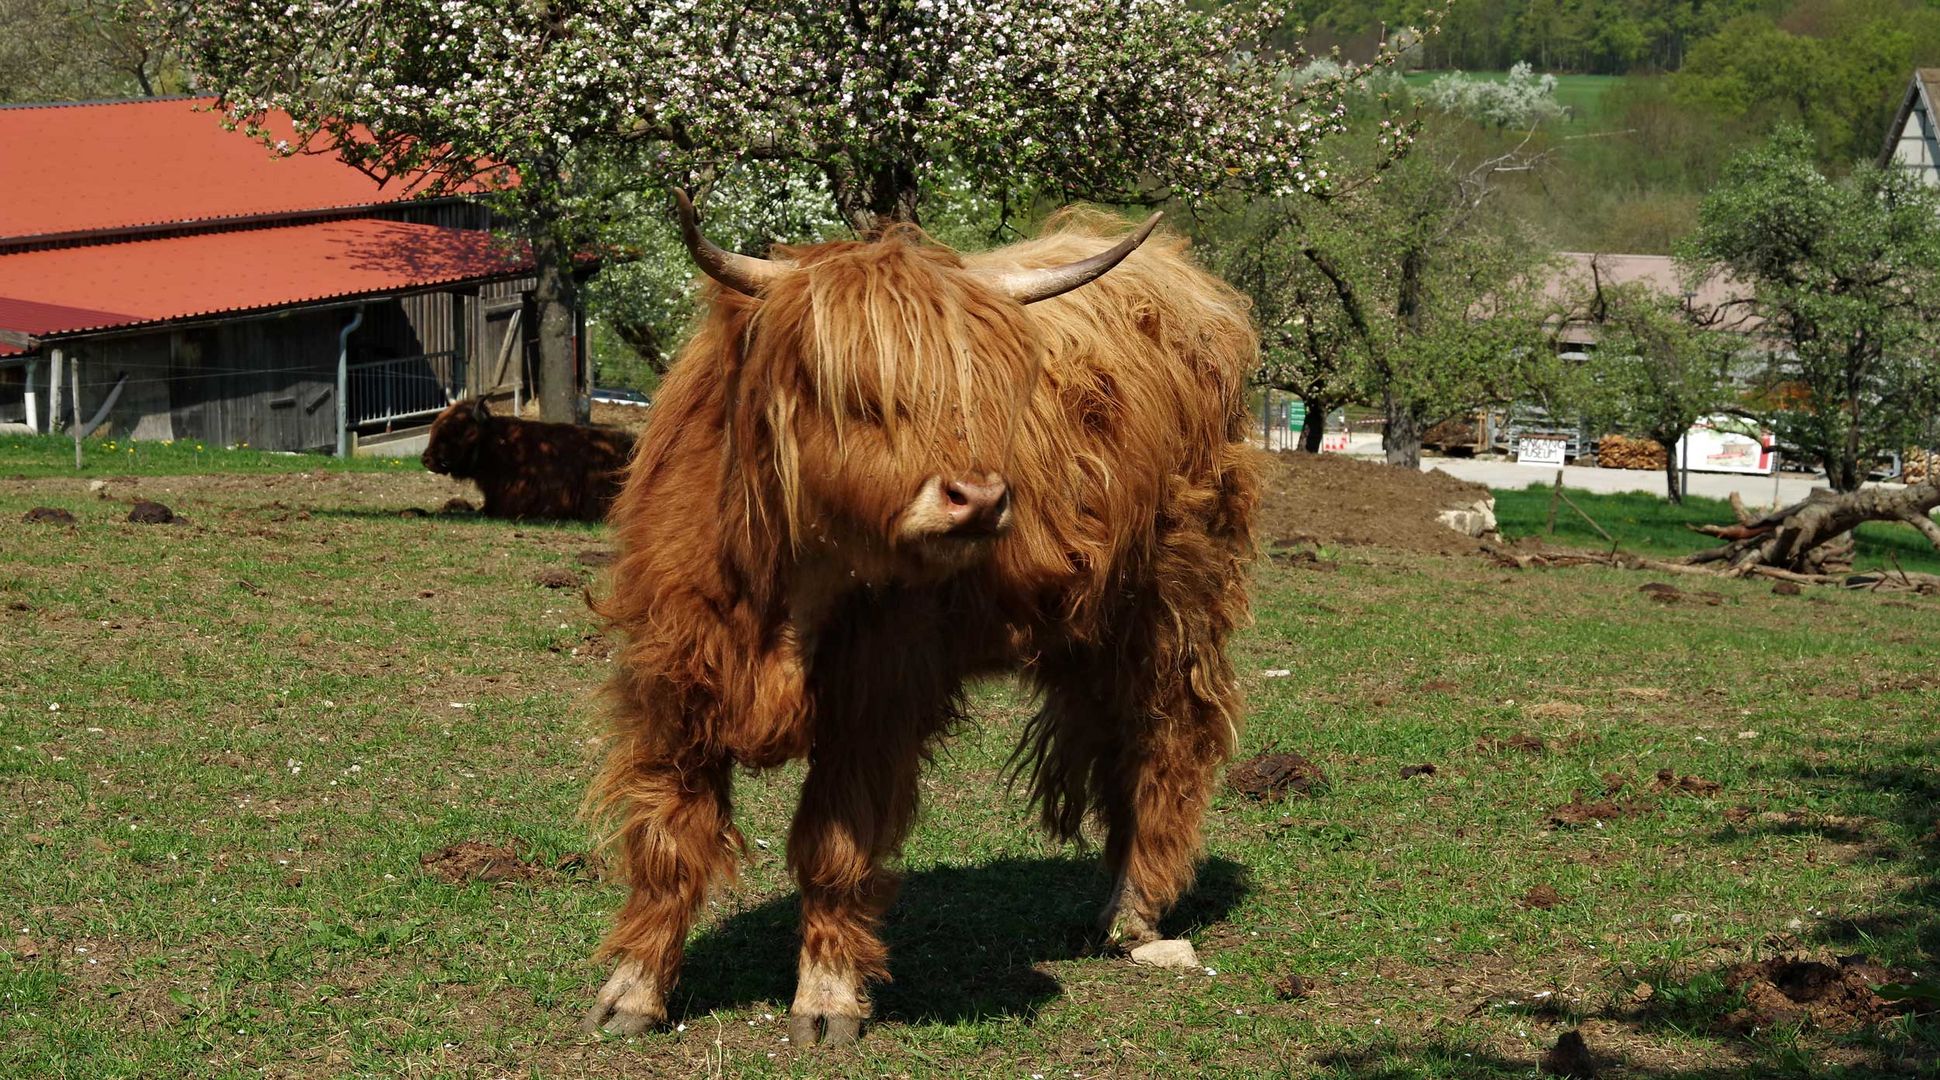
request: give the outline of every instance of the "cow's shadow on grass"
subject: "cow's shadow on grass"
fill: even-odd
[[[1004,859],[966,866],[941,866],[910,873],[883,927],[894,981],[876,988],[875,1007],[878,1020],[924,1023],[956,1023],[1000,1016],[1030,1019],[1061,991],[1057,979],[1037,967],[1042,963],[1107,955],[1094,925],[1110,884],[1095,858]],[[688,950],[673,1010],[677,1015],[694,1016],[766,1002],[786,1003],[793,998],[799,903],[793,892],[732,916],[697,937]],[[1170,936],[1189,936],[1224,917],[1250,890],[1243,867],[1216,857],[1201,867],[1197,883],[1161,927]]]

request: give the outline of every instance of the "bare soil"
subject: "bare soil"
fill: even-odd
[[[525,844],[515,839],[508,844],[498,845],[468,840],[420,856],[420,863],[427,872],[449,884],[459,885],[474,881],[495,882],[531,881],[548,875],[548,868],[524,857]]]
[[[1586,801],[1579,793],[1569,802],[1553,808],[1545,819],[1545,824],[1552,829],[1578,827],[1647,813],[1649,808],[1639,803],[1624,803],[1609,799]]]
[[[1880,997],[1874,987],[1906,978],[1905,972],[1895,972],[1858,957],[1842,957],[1829,963],[1790,956],[1734,966],[1726,972],[1727,984],[1743,991],[1746,1005],[1723,1018],[1724,1028],[1745,1033],[1781,1026],[1803,1025],[1837,1033],[1881,1024],[1905,1011],[1903,1006]]]
[[[1657,771],[1651,790],[1656,793],[1674,793],[1698,795],[1710,795],[1718,793],[1721,789],[1721,785],[1715,781],[1695,775],[1679,775],[1669,768]]]
[[[1482,542],[1454,531],[1436,519],[1440,511],[1466,507],[1491,495],[1487,489],[1438,471],[1422,472],[1334,455],[1281,452],[1264,455],[1264,496],[1256,526],[1258,536],[1269,545],[1287,547],[1300,543],[1366,545],[1437,554],[1470,554],[1483,550]]]

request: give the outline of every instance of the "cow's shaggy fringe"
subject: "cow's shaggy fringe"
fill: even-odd
[[[785,251],[799,264],[756,300],[716,289],[697,333],[667,379],[611,522],[622,552],[602,612],[624,640],[609,688],[613,717],[608,762],[589,795],[588,811],[608,821],[633,893],[601,951],[637,968],[661,1000],[676,976],[682,940],[710,881],[732,874],[739,845],[728,802],[731,766],[764,767],[807,755],[812,764],[788,847],[804,895],[803,983],[796,1010],[865,1015],[864,981],[889,974],[875,925],[895,892],[888,870],[916,810],[917,774],[932,742],[953,719],[964,678],[1007,668],[1022,671],[1043,697],[1014,759],[1053,834],[1072,839],[1095,813],[1118,884],[1106,916],[1125,939],[1144,940],[1190,881],[1216,767],[1232,749],[1241,700],[1223,645],[1249,611],[1243,584],[1258,486],[1241,394],[1258,356],[1242,296],[1191,263],[1184,240],[1162,231],[1099,280],[1028,308],[995,293],[978,273],[1065,264],[1104,250],[1123,222],[1097,214],[1068,213],[1034,239],[967,259],[909,232]],[[1013,497],[1013,526],[977,561],[936,570],[892,539],[891,525],[925,477],[1001,472]],[[826,975],[855,993],[811,991]],[[610,1008],[654,1012],[633,996]]]

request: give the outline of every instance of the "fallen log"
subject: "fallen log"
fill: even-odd
[[[1729,576],[1740,576],[1762,566],[1813,576],[1850,568],[1850,558],[1838,545],[1850,545],[1852,529],[1866,521],[1899,521],[1909,524],[1940,549],[1940,525],[1930,514],[1940,503],[1940,476],[1930,476],[1925,482],[1900,489],[1872,487],[1842,494],[1816,490],[1806,500],[1747,521],[1749,514],[1734,506],[1742,521],[1736,526],[1720,526],[1713,534],[1729,540],[1725,545],[1689,556],[1681,561],[1692,564],[1727,562]]]

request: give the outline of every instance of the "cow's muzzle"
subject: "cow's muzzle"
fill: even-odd
[[[948,523],[947,534],[959,536],[994,536],[1006,530],[1010,523],[1010,500],[1007,486],[1001,475],[992,472],[980,478],[961,477],[943,484],[940,490]]]

